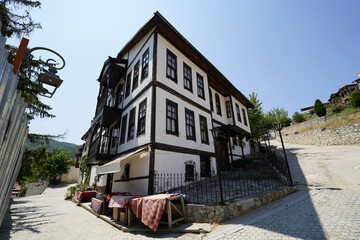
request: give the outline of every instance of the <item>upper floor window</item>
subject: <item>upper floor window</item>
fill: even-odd
[[[135,113],[136,107],[134,107],[130,112],[129,118],[128,131],[128,136],[127,141],[128,141],[134,138],[135,128]]]
[[[204,84],[203,77],[201,75],[197,73],[197,79],[198,95],[199,97],[205,99],[204,90]]]
[[[142,57],[142,74],[141,81],[142,81],[148,76],[149,68],[149,47],[145,52]]]
[[[192,91],[192,78],[191,67],[189,67],[185,62],[183,65],[184,84],[184,88],[190,91],[191,93]]]
[[[245,109],[242,108],[243,117],[245,126],[247,126],[247,122],[246,113]]]
[[[213,101],[212,92],[210,88],[209,87],[209,92],[210,106],[211,111],[214,111],[213,105]]]
[[[200,126],[201,138],[201,142],[204,143],[209,144],[208,131],[207,123],[207,119],[203,116],[200,115],[199,117],[200,121]]]
[[[139,61],[135,64],[134,69],[133,84],[133,86],[132,91],[133,91],[137,88],[139,79],[139,69],[140,61]]]
[[[227,101],[225,102],[226,106],[227,118],[231,118],[232,117],[231,110],[230,101]]]
[[[169,134],[178,135],[178,105],[175,103],[167,99],[166,102],[166,133]]]
[[[175,82],[177,82],[177,59],[176,55],[172,53],[172,52],[167,49],[167,63],[166,76],[171,79]]]
[[[222,116],[221,111],[220,99],[218,93],[215,93],[215,99],[216,107],[216,111],[218,115]]]
[[[196,141],[195,132],[195,127],[194,116],[194,112],[190,110],[185,108],[186,131],[186,135],[187,139]]]
[[[241,119],[240,109],[238,104],[236,103],[235,102],[236,108],[237,120],[240,122],[242,122]]]
[[[126,84],[125,97],[128,97],[130,93],[131,83],[131,71],[127,76]]]
[[[122,120],[121,131],[120,140],[120,144],[124,143],[125,139],[126,130],[127,120],[127,114],[123,116]]]
[[[138,135],[145,133],[145,128],[146,112],[146,98],[145,100],[141,102],[139,106],[138,121]]]

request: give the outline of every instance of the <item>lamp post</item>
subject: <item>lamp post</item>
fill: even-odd
[[[279,132],[279,134],[282,146],[285,159],[288,172],[289,172],[289,175],[290,185],[293,185],[291,174],[289,166],[287,157],[283,141],[281,131],[281,123],[279,122],[274,122],[275,129]]]
[[[39,74],[38,79],[37,79],[40,83],[42,88],[44,89],[43,91],[39,93],[42,96],[50,98],[54,95],[55,91],[59,88],[63,81],[57,74],[56,76],[57,70],[62,70],[65,66],[65,60],[60,54],[53,50],[48,48],[42,47],[34,47],[36,48],[27,49],[24,58],[26,61],[28,67],[29,75],[29,80],[31,77],[31,69],[29,61],[30,57],[30,54],[34,51],[39,50],[43,50],[51,52],[58,56],[62,61],[62,66],[60,67],[54,67],[57,65],[56,60],[50,58],[46,60],[45,64],[48,68],[48,70],[44,70],[44,72]],[[43,83],[44,84],[48,85],[53,88],[51,91],[43,87]]]
[[[223,193],[221,177],[221,173],[219,165],[218,156],[218,145],[219,131],[221,131],[217,128],[212,128],[214,129],[210,129],[211,132],[213,136],[214,142],[215,152],[216,160],[216,164],[217,172],[219,180],[220,196],[221,200],[221,204],[224,204]]]

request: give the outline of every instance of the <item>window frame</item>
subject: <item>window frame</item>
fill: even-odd
[[[204,82],[204,80],[203,76],[198,73],[197,74],[197,89],[198,97],[199,97],[205,100]],[[200,80],[202,81],[199,81]],[[199,84],[200,83],[202,84]]]
[[[120,144],[123,144],[125,141],[126,136],[127,122],[127,114],[125,114],[122,119],[121,129],[120,136]]]
[[[236,103],[235,102],[237,116],[237,120],[241,123],[242,123],[241,116],[240,108],[238,104]]]
[[[185,89],[191,92],[192,93],[193,93],[192,82],[192,71],[191,67],[184,62],[183,63],[183,73],[184,89]],[[186,69],[190,71],[188,73],[186,70]],[[186,77],[187,74],[190,77]],[[189,86],[188,87],[186,83],[188,83]]]
[[[210,109],[213,113],[214,109],[213,102],[212,92],[210,88],[209,89],[209,95],[210,105]]]
[[[167,48],[166,61],[166,77],[170,79],[176,83],[177,83],[177,56],[168,49]],[[172,63],[170,66],[169,63],[169,58],[170,56],[172,61],[173,58],[174,62],[174,63],[171,61]],[[174,71],[174,77],[171,76],[171,71]],[[170,76],[168,73],[168,69],[170,69]],[[172,64],[176,64],[174,65],[176,66],[172,66]]]
[[[216,113],[220,116],[222,116],[221,109],[221,105],[220,98],[218,93],[215,93],[215,101]]]
[[[149,46],[142,56],[142,63],[141,78],[141,82],[146,78],[148,77],[149,73]],[[143,70],[146,69],[146,71]]]
[[[145,133],[146,120],[146,116],[147,100],[146,98],[139,104],[138,115],[138,119],[137,136],[138,136]],[[141,130],[142,128],[143,125],[143,130]]]
[[[231,118],[232,116],[230,102],[228,99],[227,101],[225,101],[227,116],[227,118]]]
[[[185,122],[186,138],[187,140],[191,140],[196,141],[196,137],[195,122],[195,118],[194,111],[193,111],[189,109],[185,108]],[[193,136],[189,135],[189,134],[191,130],[192,135]],[[187,117],[192,117],[192,119]],[[188,130],[189,127],[189,132]],[[192,121],[192,125],[191,123]]]
[[[133,139],[134,139],[135,135],[135,123],[136,115],[135,117],[136,111],[136,107],[134,107],[134,108],[130,110],[128,122],[129,122],[128,125],[128,130],[127,141],[129,141]],[[131,134],[132,132],[132,136]]]
[[[131,87],[131,79],[132,71],[130,71],[127,76],[126,81],[125,97],[125,98],[129,96],[130,95]]]
[[[209,138],[207,122],[207,118],[205,116],[199,115],[200,132],[201,143],[208,144],[209,144]],[[203,139],[203,134],[205,134],[205,139]]]
[[[166,134],[172,135],[179,136],[179,130],[178,121],[179,117],[178,108],[178,104],[168,99],[166,99],[166,127],[165,125],[166,130]],[[170,119],[171,123],[173,122],[171,121],[175,121],[175,131],[172,131],[172,129],[169,130],[168,127],[168,119]],[[168,110],[169,112],[168,106],[170,106],[172,110],[174,107],[176,110],[175,115],[176,113],[176,118],[173,118],[173,111],[171,111],[170,117],[168,114]],[[172,124],[170,125],[172,126]]]
[[[247,126],[248,126],[246,115],[246,112],[244,108],[242,108],[243,117],[244,121],[244,125]]]
[[[134,67],[134,71],[132,83],[133,87],[132,85],[132,92],[138,87],[139,83],[139,78],[140,64],[140,60],[138,60]]]

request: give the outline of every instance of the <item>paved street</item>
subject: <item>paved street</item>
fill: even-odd
[[[63,200],[66,186],[49,187],[43,195],[16,199],[11,207],[11,215],[8,215],[0,231],[0,239],[78,239],[157,239],[233,239],[360,239],[360,146],[329,147],[304,146],[287,144],[284,146],[293,153],[288,155],[291,169],[294,175],[294,182],[300,187],[299,191],[271,204],[265,206],[251,213],[218,226],[214,226],[213,231],[207,235],[195,234],[161,234],[157,233],[149,234],[137,234],[125,233],[113,227],[71,202]]]

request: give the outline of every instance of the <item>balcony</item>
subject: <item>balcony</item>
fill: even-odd
[[[111,137],[103,135],[97,137],[90,145],[87,162],[89,163],[90,162],[94,164],[103,163],[108,161],[112,159],[117,153],[118,137]]]
[[[98,103],[96,113],[96,115],[93,122],[97,122],[101,117],[101,125],[107,127],[109,126],[117,120],[121,119],[122,109],[119,108],[117,102],[121,103],[123,97],[119,94],[110,94],[110,93],[98,99]]]

